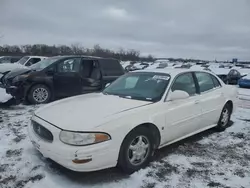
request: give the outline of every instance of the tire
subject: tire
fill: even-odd
[[[28,99],[29,103],[34,104],[39,104],[48,103],[51,99],[51,90],[45,85],[41,84],[37,84],[32,87],[28,93]],[[40,91],[40,96],[39,94]]]
[[[125,138],[120,149],[119,157],[118,162],[118,167],[124,172],[128,174],[131,174],[136,171],[147,166],[147,164],[151,161],[152,157],[154,154],[154,140],[153,136],[148,128],[144,127],[139,127],[141,128],[137,128],[128,134]],[[144,148],[148,145],[147,149]],[[139,141],[142,140],[142,142]]]
[[[231,106],[227,103],[223,108],[222,112],[221,113],[220,118],[216,127],[217,131],[224,131],[229,125],[230,120],[231,118],[232,110]]]

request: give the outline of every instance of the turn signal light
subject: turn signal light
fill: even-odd
[[[97,143],[109,140],[110,138],[107,134],[97,133],[95,135],[95,143]]]

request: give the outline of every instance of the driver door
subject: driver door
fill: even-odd
[[[81,62],[81,58],[70,58],[57,63],[56,67],[56,71],[53,76],[53,82],[56,95],[60,97],[71,96],[76,95],[81,93],[81,79],[80,70]]]
[[[194,79],[194,75],[190,72],[191,73],[185,73],[180,75],[175,79],[171,88],[169,94],[176,90],[181,90],[186,92],[190,95],[189,98],[172,101],[167,100],[164,105],[165,105],[167,109],[165,115],[165,120],[164,143],[167,143],[183,137],[196,131],[197,126],[201,123],[201,117],[202,113],[200,104],[198,100],[198,89]]]

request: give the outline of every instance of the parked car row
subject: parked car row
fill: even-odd
[[[242,74],[240,67],[228,69],[224,68],[214,68],[214,65],[210,67],[209,64],[202,64],[200,65],[188,63],[172,63],[168,61],[158,60],[153,63],[140,62],[142,63],[133,62],[128,65],[120,64],[118,60],[84,56],[58,56],[49,58],[38,56],[25,56],[16,63],[10,64],[11,63],[0,64],[0,87],[4,87],[7,93],[12,95],[16,100],[17,103],[24,101],[33,104],[47,103],[55,99],[72,96],[85,93],[101,91],[104,87],[106,83],[111,82],[126,72],[141,70],[166,69],[177,69],[200,70],[204,70],[212,72],[218,76],[227,84],[238,84],[239,82],[240,87],[248,87],[248,81],[246,74]],[[121,67],[124,66],[125,70]]]
[[[224,83],[232,85],[240,85],[240,87],[245,87],[243,85],[249,86],[248,85],[248,79],[244,78],[247,74],[250,74],[250,70],[249,65],[239,66],[240,65],[235,66],[232,64],[221,64],[215,63],[211,64],[199,63],[193,64],[195,63],[173,63],[167,60],[158,60],[153,63],[147,63],[147,66],[139,66],[143,63],[137,63],[131,64],[126,66],[125,69],[127,72],[138,70],[149,69],[157,69],[176,68],[197,70],[201,70],[210,71],[214,73],[222,79]]]

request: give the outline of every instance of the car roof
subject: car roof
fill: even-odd
[[[211,74],[213,74],[213,73],[208,71],[197,69],[198,70],[194,69],[180,68],[166,68],[162,69],[151,69],[137,70],[132,72],[147,72],[158,73],[162,73],[169,74],[171,76],[175,76],[181,73],[190,72],[203,72]]]
[[[23,56],[23,57],[36,58],[47,58],[49,57],[43,56]]]
[[[80,58],[93,59],[109,59],[118,60],[114,58],[107,58],[94,56],[80,55],[63,55],[61,56],[52,56],[54,57],[69,58],[73,58],[71,57],[75,58],[80,57]]]

